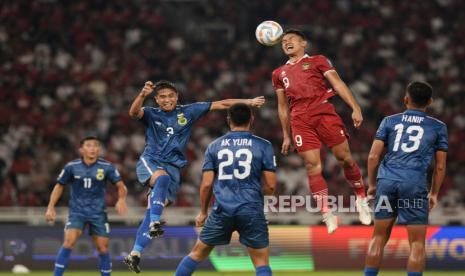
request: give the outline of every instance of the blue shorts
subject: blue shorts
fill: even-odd
[[[172,165],[155,160],[147,156],[141,156],[137,164],[136,169],[138,180],[143,186],[148,186],[148,182],[153,173],[158,170],[165,170],[168,174],[171,180],[168,188],[167,199],[172,202],[175,202],[180,186],[180,169]]]
[[[65,226],[65,230],[70,229],[78,229],[83,231],[86,225],[90,226],[89,227],[89,235],[94,236],[109,237],[110,229],[106,213],[99,216],[93,217],[89,217],[73,213],[70,213],[68,217],[68,221]]]
[[[375,205],[375,219],[385,219],[398,217],[398,224],[413,225],[427,225],[428,223],[429,205],[427,196],[428,194],[426,182],[409,182],[397,181],[386,179],[378,179],[377,181]]]
[[[226,215],[220,211],[212,211],[209,216],[200,234],[199,239],[204,243],[211,246],[230,244],[231,236],[234,231],[238,231],[240,243],[248,247],[256,249],[264,248],[269,246],[268,224],[263,213],[230,216]]]

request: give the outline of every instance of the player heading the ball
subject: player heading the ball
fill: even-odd
[[[309,187],[315,200],[319,201],[319,205],[329,233],[335,232],[337,225],[337,219],[327,206],[328,189],[326,181],[322,176],[322,165],[320,157],[320,149],[323,143],[329,147],[344,171],[345,178],[357,196],[356,203],[361,223],[367,225],[371,223],[371,218],[365,192],[365,188],[359,167],[353,159],[349,148],[347,131],[341,119],[330,102],[333,96],[338,95],[352,110],[352,118],[354,127],[359,128],[363,120],[361,109],[349,88],[341,79],[329,59],[322,55],[310,56],[304,52],[309,43],[303,31],[292,29],[285,31],[281,41],[281,46],[284,53],[289,59],[286,63],[272,72],[272,80],[278,99],[278,113],[283,133],[282,154],[286,155],[289,151],[291,143],[291,129],[295,147],[299,155],[303,158],[307,171]]]

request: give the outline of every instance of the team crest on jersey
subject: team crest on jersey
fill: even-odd
[[[281,78],[286,76],[286,71],[282,70],[284,71],[281,71],[280,76]]]
[[[306,62],[302,64],[302,70],[308,70],[311,66],[312,65],[308,62]]]
[[[96,179],[100,181],[104,179],[104,169],[97,169]]]
[[[182,126],[186,125],[188,121],[184,116],[184,113],[180,113],[177,115],[178,119],[178,124]]]

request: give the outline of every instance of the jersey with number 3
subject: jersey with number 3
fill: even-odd
[[[291,113],[293,116],[304,113],[308,113],[323,103],[328,99],[335,95],[334,91],[329,86],[324,75],[327,71],[334,70],[334,68],[329,60],[325,56],[321,55],[310,56],[305,55],[300,60],[295,63],[289,62],[273,71],[272,76],[272,82],[275,90],[284,89],[286,95],[289,101]]]
[[[168,112],[164,111],[159,108],[147,107],[143,107],[144,114],[141,120],[144,124],[146,145],[142,156],[147,156],[158,161],[168,163],[180,168],[184,167],[187,163],[184,154],[185,148],[190,138],[194,123],[209,111],[211,104],[210,102],[200,102],[186,105],[179,105],[172,111]]]
[[[268,141],[245,131],[232,131],[217,139],[209,145],[205,153],[205,159],[203,167],[204,171],[212,170],[215,171],[215,182],[213,188],[214,195],[216,200],[213,208],[214,210],[219,208],[228,215],[233,215],[263,211],[263,206],[264,202],[262,190],[261,177],[263,171],[275,171],[276,167],[274,151],[272,144]]]
[[[122,179],[118,171],[113,164],[103,159],[99,159],[94,163],[90,165],[85,164],[81,159],[77,159],[66,164],[57,179],[57,182],[62,185],[71,185],[69,206],[70,214],[75,214],[88,217],[99,217],[105,210],[105,191],[106,182],[109,181],[113,184],[115,184]]]
[[[423,112],[415,110],[406,110],[405,112],[384,118],[380,125],[376,134],[375,139],[384,141],[387,152],[378,170],[377,179],[388,179],[398,181],[414,182],[425,183],[428,169],[435,151],[448,151],[448,141],[447,126],[442,122],[430,116]]]

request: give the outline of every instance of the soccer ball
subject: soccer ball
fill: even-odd
[[[257,39],[260,44],[267,46],[269,46],[277,44],[280,40],[283,33],[283,30],[281,26],[277,22],[273,21],[264,21],[257,26],[255,34]]]

